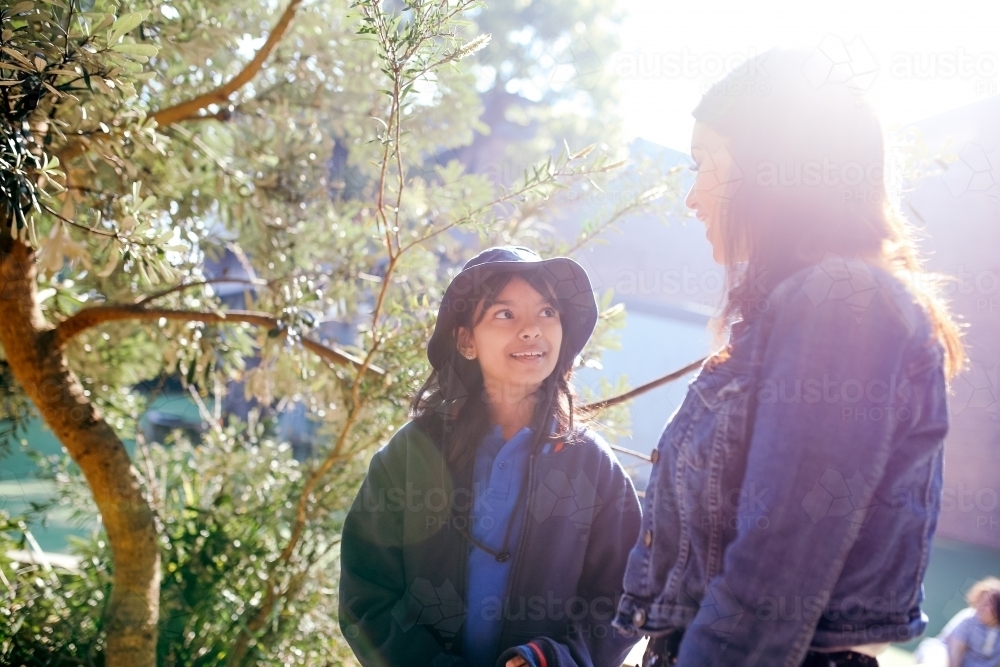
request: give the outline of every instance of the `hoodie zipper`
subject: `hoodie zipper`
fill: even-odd
[[[533,493],[533,485],[535,474],[535,464],[536,454],[531,454],[529,461],[529,467],[527,483],[527,499],[524,505],[522,531],[512,565],[512,572],[507,584],[507,588],[501,609],[502,619],[499,637],[502,646],[507,626],[507,604],[512,590],[517,590],[515,586],[519,579],[519,566],[522,560],[522,555],[529,536],[529,519]]]

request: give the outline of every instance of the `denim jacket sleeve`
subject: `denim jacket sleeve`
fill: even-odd
[[[705,596],[681,643],[678,664],[682,667],[744,665],[795,667],[801,663],[832,590],[863,523],[863,515],[887,466],[895,427],[889,419],[875,422],[845,418],[847,408],[855,410],[871,402],[866,386],[885,393],[903,370],[910,330],[881,293],[860,314],[843,300],[826,299],[815,304],[800,287],[785,283],[772,294],[770,309],[757,323],[769,329],[762,332],[756,406],[750,432],[743,489],[766,489],[767,525],[753,520],[740,508],[737,535],[724,552],[722,572],[709,581]],[[850,508],[843,512],[809,513],[808,500],[810,491],[823,476],[842,479],[850,490]],[[767,384],[791,386],[798,381],[805,387],[804,400],[765,399],[759,390]],[[782,614],[759,614],[763,604],[781,604]],[[728,616],[727,623],[718,623],[720,616]]]
[[[392,612],[406,591],[402,551],[403,539],[402,512],[392,507],[385,509],[378,504],[391,490],[405,488],[405,482],[394,479],[383,459],[384,450],[375,454],[370,464],[369,471],[346,518],[342,536],[339,617],[341,629],[361,665],[428,665],[434,667],[464,667],[467,663],[456,655],[447,653],[422,624],[405,627],[394,619]],[[402,432],[394,438],[406,438]]]

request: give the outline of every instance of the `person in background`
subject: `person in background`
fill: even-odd
[[[970,606],[954,616],[939,636],[947,646],[950,667],[1000,667],[1000,578],[988,577],[974,584],[965,596]]]
[[[953,616],[937,636],[923,639],[914,654],[916,664],[925,667],[1000,667],[1000,628],[997,621],[1000,616],[1000,578],[988,577],[974,584],[965,595],[969,606]]]

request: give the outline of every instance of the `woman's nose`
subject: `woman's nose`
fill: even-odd
[[[697,198],[695,194],[695,187],[696,186],[692,185],[687,194],[684,202],[686,207],[696,212],[698,204],[697,202]]]

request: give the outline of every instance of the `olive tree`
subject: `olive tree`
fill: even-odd
[[[133,434],[143,401],[133,385],[166,370],[183,376],[196,398],[219,395],[227,380],[240,379],[249,395],[268,406],[278,399],[299,399],[322,424],[326,446],[293,477],[294,496],[276,505],[281,545],[262,571],[262,592],[233,615],[233,642],[217,658],[241,665],[280,610],[293,603],[318,555],[337,541],[316,528],[332,499],[344,497],[344,472],[402,423],[409,394],[426,369],[422,351],[442,287],[464,249],[453,232],[469,228],[489,238],[517,239],[537,210],[567,187],[585,187],[620,165],[588,149],[564,150],[503,187],[452,162],[432,165],[427,157],[470,143],[481,107],[468,57],[489,43],[467,19],[486,8],[471,0],[404,0],[399,3],[289,0],[280,4],[235,0],[187,0],[165,3],[119,0],[45,0],[17,3],[0,10],[0,366],[8,392],[0,417],[18,420],[36,413],[51,428],[82,473],[106,534],[111,560],[111,593],[102,614],[107,665],[151,665],[156,662],[162,547],[171,540],[155,475],[140,470],[122,442]],[[236,279],[206,277],[204,262],[225,248],[253,267],[245,310],[224,307],[212,285]],[[323,332],[332,321],[355,333],[338,341]],[[628,211],[644,206],[664,191],[657,188],[629,202]],[[336,144],[347,153],[336,175],[329,164]],[[226,424],[212,425],[222,441]]]

